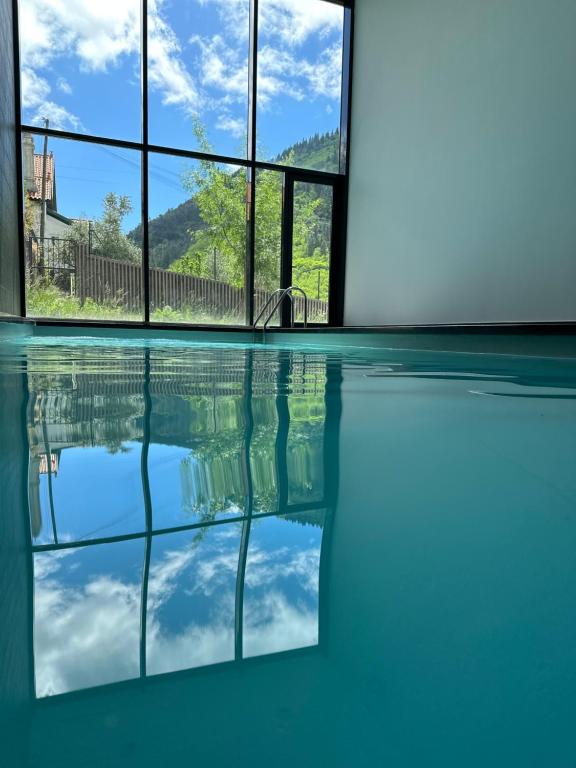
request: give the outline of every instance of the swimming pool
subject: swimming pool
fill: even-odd
[[[4,731],[0,746],[1,766],[251,765],[412,766],[573,766],[576,762],[573,723],[576,687],[576,358],[456,353],[372,346],[365,339],[357,346],[273,336],[268,344],[150,337],[142,333],[115,338],[110,331],[84,336],[14,327],[0,338],[1,544],[0,594],[4,608],[0,644],[0,684]]]

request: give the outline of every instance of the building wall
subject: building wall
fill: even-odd
[[[576,92],[573,85],[576,68],[576,2],[568,0],[356,0],[356,20],[349,222],[345,316],[346,324],[405,324],[576,320]]]
[[[16,175],[17,162],[15,138],[15,117],[12,30],[12,0],[0,0],[0,193],[0,314],[20,314],[19,272],[18,217]]]

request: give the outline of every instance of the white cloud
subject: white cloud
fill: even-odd
[[[199,5],[205,7],[214,6],[218,11],[220,18],[224,23],[226,31],[236,39],[248,41],[249,32],[249,0],[196,0]]]
[[[26,108],[35,107],[48,99],[51,90],[49,84],[45,79],[41,77],[32,69],[27,67],[23,67],[21,73],[22,105]]]
[[[149,33],[148,51],[149,59],[149,85],[162,93],[162,102],[167,105],[175,105],[181,107],[190,115],[197,114],[201,103],[201,96],[196,85],[181,58],[182,49],[179,40],[170,26],[160,15],[161,1],[153,0],[149,4],[150,15],[148,23]]]
[[[225,115],[220,115],[217,119],[215,126],[218,130],[221,130],[231,134],[235,138],[242,138],[246,133],[246,120],[242,120],[241,118],[235,118]]]
[[[22,106],[31,112],[30,123],[37,125],[42,124],[44,118],[48,118],[52,128],[63,130],[70,128],[79,131],[84,130],[81,121],[68,110],[50,99],[51,88],[47,80],[40,76],[32,69],[28,67],[23,67],[21,73],[22,99]]]
[[[44,116],[50,119],[51,128],[85,130],[80,119],[64,107],[53,100],[51,82],[64,94],[71,94],[70,84],[63,77],[54,77],[52,69],[59,58],[74,55],[79,61],[79,69],[86,71],[104,71],[118,62],[121,56],[136,53],[139,49],[139,6],[137,0],[101,0],[97,3],[87,0],[77,0],[73,3],[68,3],[63,0],[22,0],[20,12],[20,38],[22,69],[22,102],[24,108],[30,110],[32,122],[38,124]]]
[[[266,46],[260,50],[258,62],[259,69],[258,74],[258,100],[261,107],[266,107],[274,97],[279,94],[289,96],[297,101],[301,101],[305,98],[305,94],[301,87],[295,83],[299,75],[299,65],[290,52],[276,49],[270,46]]]
[[[322,49],[317,59],[312,61],[287,49],[281,50],[269,45],[262,48],[259,55],[258,97],[260,105],[266,108],[275,96],[280,95],[289,96],[298,101],[318,97],[322,97],[332,100],[339,100],[341,95],[342,49],[338,42],[329,47]]]
[[[238,101],[246,103],[248,94],[248,60],[246,51],[229,45],[227,41],[218,34],[210,38],[205,38],[195,35],[189,41],[198,46],[200,53],[200,75],[203,86],[215,88],[235,96]]]
[[[318,96],[322,96],[332,100],[339,100],[341,95],[342,57],[342,50],[341,45],[337,44],[323,50],[317,61],[313,63],[307,62],[302,62],[302,75],[306,78],[313,93]]]
[[[66,79],[62,77],[60,77],[57,82],[57,86],[60,91],[68,95],[72,94],[72,89],[70,85]]]
[[[313,34],[324,38],[332,33],[341,31],[343,22],[343,9],[337,5],[319,0],[263,0],[260,6],[260,14],[259,31],[261,35],[279,39],[286,45],[294,47],[304,44]]]
[[[73,54],[78,57],[82,68],[88,70],[105,70],[116,63],[121,56],[138,52],[140,44],[140,16],[138,0],[100,0],[96,4],[90,0],[76,0],[72,3],[61,0],[25,0],[21,3],[20,24],[21,57],[24,64],[35,69],[49,66],[56,57]]]
[[[140,52],[140,0],[101,0],[97,3],[87,0],[75,0],[74,4],[62,0],[23,0],[20,25],[21,33],[21,56],[23,68],[45,84],[44,103],[49,108],[57,127],[65,127],[66,122],[76,128],[81,124],[67,110],[49,101],[51,70],[56,69],[58,59],[73,56],[78,60],[79,70],[86,72],[106,72],[128,57],[132,57],[136,68]],[[149,81],[152,88],[161,91],[163,103],[180,106],[189,114],[197,113],[200,103],[200,96],[192,78],[181,58],[181,47],[173,30],[162,18],[160,13],[163,0],[152,0],[149,4]],[[34,94],[27,91],[30,78],[23,85],[23,104],[33,109],[39,103]]]
[[[259,7],[259,32],[261,36],[274,37],[279,39],[285,44],[292,47],[304,44],[313,35],[319,35],[322,39],[333,33],[341,33],[343,21],[343,8],[322,0],[261,0]],[[237,38],[247,39],[249,29],[249,3],[245,0],[196,0],[202,6],[215,6],[218,10],[220,18],[225,24],[227,31]]]

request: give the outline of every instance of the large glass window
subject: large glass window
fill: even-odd
[[[47,2],[43,0],[19,0],[22,120],[25,124],[92,135],[141,141],[140,103],[141,99],[141,0],[121,0],[105,3],[77,0],[73,2]]]
[[[33,170],[27,184],[24,205],[25,264],[27,315],[33,317],[52,317],[72,319],[141,320],[143,316],[142,284],[141,197],[141,153],[121,147],[49,137],[42,138],[26,132],[23,142],[24,164]]]
[[[247,152],[249,30],[249,0],[203,2],[199,0],[165,3],[156,1],[148,3],[148,71],[149,93],[149,136],[152,144],[246,158]]]
[[[329,303],[330,273],[342,257],[342,237],[332,237],[331,224],[345,215],[342,177],[346,174],[350,9],[342,0],[195,0],[183,3],[154,0],[120,0],[116,3],[47,3],[43,0],[21,0],[19,11],[22,165],[27,316],[65,319],[219,325],[252,324],[274,292],[296,283],[310,299],[308,320],[315,323],[335,322],[339,308]],[[274,325],[304,321],[302,299],[297,299],[294,314],[278,310],[269,321]]]
[[[340,139],[339,135],[342,85],[342,54],[344,19],[344,8],[324,0],[259,0],[258,96],[258,158],[293,166],[337,173],[339,169]]]
[[[149,186],[150,215],[149,232],[150,254],[150,303],[152,320],[204,324],[243,324],[245,315],[246,215],[246,169],[241,166],[226,166],[207,160],[191,160],[167,155],[151,154]]]

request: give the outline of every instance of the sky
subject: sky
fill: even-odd
[[[20,0],[20,31],[23,122],[39,126],[47,116],[52,128],[133,141],[141,140],[140,10],[138,0],[73,0]],[[151,143],[191,150],[200,148],[193,127],[200,122],[213,152],[232,157],[246,157],[249,21],[247,0],[149,0],[148,39],[149,63],[149,136]],[[343,9],[324,0],[260,0],[257,120],[258,159],[271,159],[296,141],[337,128],[339,124],[342,53]],[[56,159],[59,212],[68,217],[99,217],[102,199],[108,190],[131,196],[135,209],[125,222],[126,231],[139,223],[140,161],[138,153],[54,139],[49,146]],[[155,215],[186,200],[177,159],[151,158],[150,211]],[[36,152],[42,142],[36,138]]]

